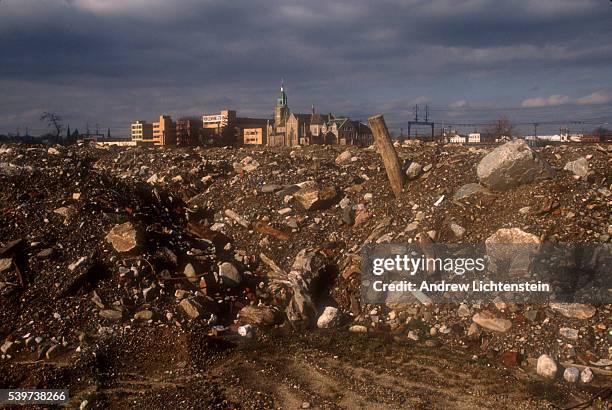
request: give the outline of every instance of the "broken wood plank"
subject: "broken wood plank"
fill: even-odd
[[[258,232],[263,234],[270,235],[280,240],[285,241],[289,240],[289,235],[286,233],[272,227],[266,223],[261,221],[257,221],[253,223],[253,228]]]
[[[400,162],[394,147],[382,114],[369,117],[369,123],[373,133],[374,138],[378,151],[382,158],[391,186],[396,198],[399,198],[402,194],[404,182],[404,176],[401,170]]]

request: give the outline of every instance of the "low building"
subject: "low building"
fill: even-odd
[[[153,138],[153,124],[147,122],[142,120],[138,120],[131,124],[131,139],[136,142],[148,141],[152,142]]]
[[[268,141],[267,139],[270,120],[264,119],[241,117],[237,117],[235,123],[235,127],[236,141],[243,145],[267,145]]]
[[[467,142],[470,143],[481,143],[481,134],[477,132],[473,132],[468,134]]]

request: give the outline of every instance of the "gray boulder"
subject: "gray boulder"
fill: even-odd
[[[493,190],[500,191],[505,191],[515,187],[535,181],[553,177],[555,173],[550,166],[540,158],[538,154],[531,149],[523,140],[517,140],[508,142],[498,147],[484,157],[477,166],[477,173],[480,183]]]

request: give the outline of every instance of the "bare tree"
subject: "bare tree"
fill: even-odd
[[[494,136],[496,139],[504,137],[512,138],[514,134],[515,128],[511,122],[506,116],[502,115],[495,124],[492,125],[489,130],[490,135]]]
[[[58,140],[63,129],[63,121],[61,117],[54,112],[44,112],[39,120],[46,122],[48,127],[52,127],[55,131],[55,135]]]

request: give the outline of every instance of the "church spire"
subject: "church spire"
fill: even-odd
[[[277,100],[277,106],[282,107],[286,107],[288,103],[287,102],[287,96],[284,90],[284,81],[285,80],[281,79],[281,83],[280,92],[279,96]]]

